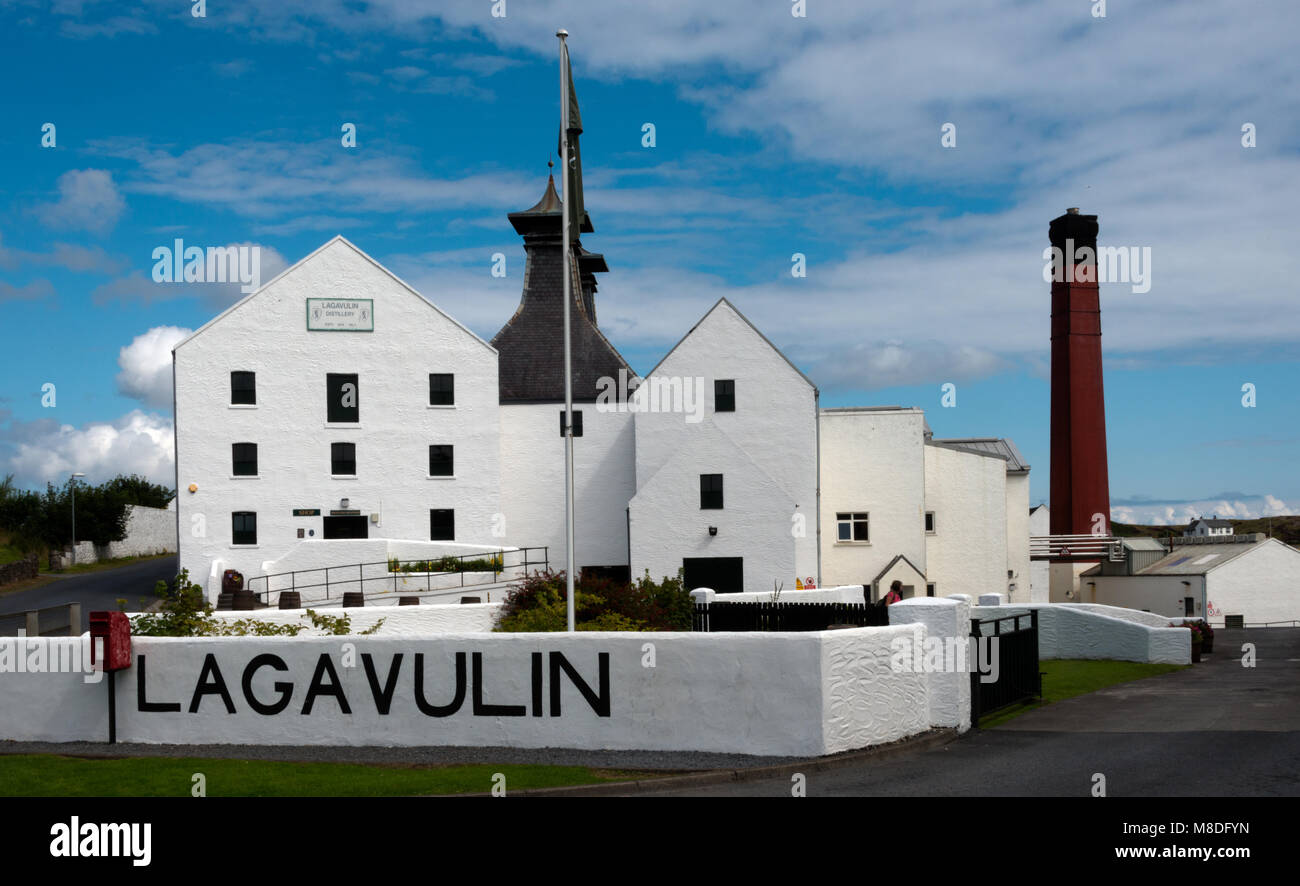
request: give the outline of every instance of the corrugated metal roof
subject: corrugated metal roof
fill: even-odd
[[[929,442],[933,444],[980,454],[998,457],[1008,461],[1008,471],[1028,471],[1030,467],[1012,441],[1004,438],[955,438],[951,439],[934,439]]]
[[[1212,544],[1188,546],[1180,545],[1170,554],[1162,558],[1155,563],[1138,571],[1136,575],[1202,575],[1215,568],[1256,548],[1260,542],[1241,544]]]
[[[1133,538],[1127,538],[1122,540],[1124,545],[1131,550],[1137,550],[1152,551],[1156,550],[1163,551],[1167,547],[1157,539],[1146,537],[1135,537]]]

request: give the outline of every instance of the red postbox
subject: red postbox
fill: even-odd
[[[100,611],[89,613],[89,631],[91,639],[91,656],[92,664],[96,663],[96,640],[102,638],[103,650],[102,671],[111,672],[129,668],[132,664],[130,622],[128,616],[124,612],[110,611]]]

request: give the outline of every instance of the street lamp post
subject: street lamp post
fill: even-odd
[[[77,543],[75,529],[75,497],[76,479],[86,475],[81,472],[75,472],[71,474],[71,497],[72,519],[72,565],[76,565],[76,545]]]

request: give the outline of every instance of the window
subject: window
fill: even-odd
[[[723,474],[701,474],[700,479],[700,509],[723,509]]]
[[[431,529],[430,536],[431,540],[453,541],[455,536],[454,525],[454,509],[432,509],[430,513]]]
[[[936,531],[935,516],[935,512],[927,511],[925,514],[925,531],[932,534]]]
[[[583,436],[583,415],[582,410],[573,410],[573,437],[579,437]],[[564,410],[560,410],[560,434],[562,438],[565,434],[564,419]]]
[[[837,543],[869,542],[869,514],[865,513],[836,513],[837,529]]]
[[[356,475],[356,448],[354,443],[337,442],[331,444],[331,475]]]
[[[257,443],[233,443],[232,448],[232,475],[237,476],[258,476],[258,460]]]
[[[454,374],[448,374],[430,373],[429,378],[429,405],[454,405]]]
[[[927,592],[927,597],[932,597],[936,596],[936,583],[932,582],[928,582],[926,586]]]
[[[429,476],[445,476],[449,477],[454,475],[453,445],[429,445]]]
[[[257,541],[257,516],[255,512],[232,512],[232,545],[255,545]]]
[[[230,404],[235,405],[256,405],[256,397],[255,373],[250,371],[231,371],[231,397]]]
[[[735,412],[735,380],[715,380],[714,386],[715,392],[715,412]]]
[[[327,421],[331,423],[347,423],[359,421],[358,374],[332,374],[327,374]]]

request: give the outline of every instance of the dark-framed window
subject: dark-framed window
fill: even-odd
[[[928,582],[926,586],[927,592],[927,596],[932,597],[936,596],[936,582]]]
[[[232,371],[230,375],[231,385],[231,397],[230,404],[235,405],[256,405],[256,373],[251,371]]]
[[[429,405],[454,405],[454,375],[449,373],[429,373]]]
[[[455,522],[453,509],[430,509],[430,540],[452,541],[455,537]]]
[[[735,412],[735,380],[715,380],[714,384],[715,402],[715,412]]]
[[[928,533],[932,533],[936,532],[935,512],[931,511],[927,511],[925,514],[925,531]]]
[[[576,408],[573,412],[573,437],[579,437],[583,436],[583,411]],[[560,434],[562,438],[565,434],[564,416],[565,411],[561,409],[559,413],[560,425]]]
[[[331,443],[331,475],[356,475],[356,447],[354,443],[342,442]]]
[[[232,512],[232,545],[255,545],[257,541],[257,512]]]
[[[232,475],[237,476],[258,476],[258,447],[256,443],[241,442],[232,444]]]
[[[723,509],[723,474],[700,474],[700,509]]]
[[[429,445],[429,476],[454,476],[454,447],[450,445]]]
[[[844,512],[836,514],[837,530],[836,540],[841,543],[848,542],[869,542],[869,514],[865,512]]]
[[[327,421],[333,423],[359,422],[359,391],[357,374],[328,373],[327,378]]]

